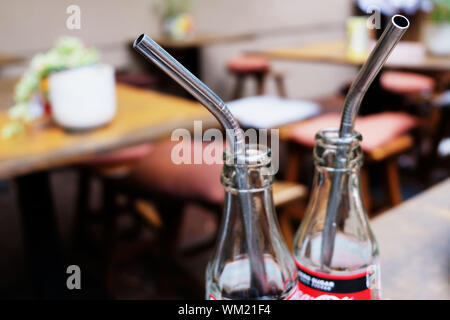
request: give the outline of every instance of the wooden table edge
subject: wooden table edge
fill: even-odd
[[[8,160],[3,160],[0,169],[0,179],[6,180],[10,179],[37,171],[41,171],[53,168],[58,168],[77,163],[91,158],[98,154],[140,144],[147,143],[168,137],[166,128],[163,125],[159,126],[154,126],[137,130],[126,134],[126,140],[121,137],[119,144],[114,136],[99,143],[98,140],[95,144],[85,143],[81,144],[75,148],[62,148],[46,154],[33,155],[28,157],[21,157],[21,161],[16,158]],[[199,120],[198,116],[177,120],[172,122],[171,126],[178,127],[186,126],[187,122],[201,120],[204,128],[214,127],[217,126],[217,120],[208,114],[207,114]],[[150,133],[153,137],[149,138]]]

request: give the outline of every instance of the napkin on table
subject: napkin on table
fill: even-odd
[[[264,96],[258,96],[243,98],[226,103],[232,113],[243,126],[255,128],[274,128],[286,124],[306,119],[318,114],[320,110],[320,106],[316,103],[306,100],[299,100],[287,99],[276,96],[262,95]]]

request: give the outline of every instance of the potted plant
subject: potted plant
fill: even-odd
[[[431,12],[429,21],[426,23],[424,33],[424,42],[427,49],[430,53],[437,55],[450,55],[450,0],[433,0],[433,8]]]
[[[10,138],[23,131],[28,123],[46,113],[50,114],[50,104],[51,106],[51,115],[56,123],[66,128],[75,129],[85,129],[101,125],[111,120],[115,112],[115,100],[114,71],[111,66],[100,64],[100,53],[93,48],[87,48],[79,39],[71,37],[64,37],[59,40],[52,49],[45,53],[38,54],[33,57],[29,66],[15,87],[14,98],[16,103],[8,112],[10,120],[8,124],[1,129],[2,138]]]
[[[162,32],[164,36],[177,40],[180,40],[188,38],[193,35],[194,29],[194,25],[192,16],[188,12],[190,8],[191,4],[191,0],[161,0],[155,7],[156,12],[157,12],[161,19]]]

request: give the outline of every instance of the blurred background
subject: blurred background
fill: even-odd
[[[450,70],[450,3],[446,1],[379,1],[325,0],[320,1],[230,0],[176,0],[90,1],[18,0],[0,2],[0,124],[2,131],[0,142],[0,298],[54,297],[58,291],[59,267],[74,264],[82,269],[83,290],[69,295],[82,298],[153,299],[203,298],[204,268],[211,254],[221,214],[220,166],[177,167],[170,164],[170,133],[178,127],[191,129],[193,120],[204,120],[204,127],[217,127],[217,123],[170,79],[152,66],[133,50],[132,43],[142,32],[149,35],[226,101],[233,101],[233,111],[245,128],[280,128],[280,164],[275,195],[282,232],[289,246],[303,215],[312,179],[312,149],[315,132],[321,128],[338,124],[345,95],[356,73],[391,16],[399,12],[410,18],[411,27],[366,96],[357,125],[364,138],[363,192],[369,216],[377,219],[405,201],[448,179],[450,150],[448,118]],[[79,118],[73,110],[90,110],[94,104],[105,106],[94,115]],[[100,64],[106,67],[72,75],[63,72]],[[441,195],[444,219],[448,223],[449,207]],[[87,95],[89,99],[86,109],[77,109],[78,100],[84,103]],[[285,115],[272,119],[275,104],[281,109],[275,113]],[[450,293],[446,283],[438,294]]]

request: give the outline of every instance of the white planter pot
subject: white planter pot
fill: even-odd
[[[52,109],[52,115],[55,122],[59,125],[65,128],[75,130],[84,130],[100,126],[105,124],[112,120],[116,112],[116,101],[115,86],[114,69],[111,65],[97,64],[95,65],[83,67],[52,73],[49,78],[49,99]]]
[[[444,55],[442,56],[450,55],[450,23],[428,23],[425,25],[424,36],[424,42],[427,49],[430,53],[437,55]]]

